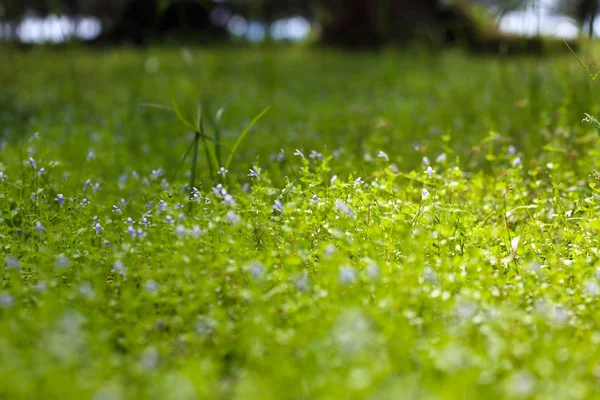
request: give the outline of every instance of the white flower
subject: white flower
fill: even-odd
[[[300,157],[304,158],[304,154],[298,149],[297,148],[293,154],[298,156],[302,156]]]
[[[439,163],[443,163],[447,161],[447,157],[445,153],[441,153],[436,159],[436,162]]]
[[[228,172],[228,170],[223,167],[221,167],[218,172],[218,174],[223,175],[221,176],[226,176],[226,175]]]
[[[427,199],[430,195],[430,192],[425,188],[423,188],[422,191],[422,198],[423,200]]]
[[[344,284],[348,284],[354,282],[356,278],[356,272],[354,268],[347,266],[341,268],[339,274],[339,279],[340,283]]]
[[[252,169],[249,169],[249,173],[248,175],[249,177],[253,177],[258,179],[260,178],[259,173]]]
[[[387,161],[388,159],[389,161],[389,158],[387,154],[383,151],[379,151],[377,157],[383,159]]]
[[[282,212],[284,211],[284,207],[281,201],[279,200],[275,200],[273,207],[273,209],[278,211]]]
[[[429,166],[428,166],[426,170],[423,172],[426,174],[431,178],[436,171],[431,168],[433,167]]]

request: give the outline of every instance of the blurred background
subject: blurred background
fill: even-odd
[[[565,38],[593,37],[600,27],[596,17],[600,8],[598,0],[321,0],[3,0],[0,4],[0,38],[5,41],[15,41],[27,43],[61,43],[76,40],[94,44],[130,43],[136,46],[163,40],[225,41],[259,43],[307,41],[342,47],[373,47],[419,39],[435,45],[461,42],[476,50],[496,50],[510,40],[510,33],[525,36],[557,36]]]

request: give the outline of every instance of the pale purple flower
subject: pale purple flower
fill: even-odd
[[[88,161],[93,160],[95,158],[95,154],[93,150],[89,150],[87,154],[86,159]]]
[[[256,279],[260,278],[262,276],[264,272],[264,268],[261,262],[253,262],[249,267],[250,272],[252,276]]]
[[[314,150],[312,150],[309,156],[312,159],[318,159],[322,161],[324,160],[324,158],[322,154]]]
[[[521,166],[522,165],[522,161],[520,157],[516,157],[512,162],[513,163],[511,163],[513,167]]]
[[[422,164],[426,166],[430,165],[430,161],[428,157],[426,156],[424,156],[422,160]]]
[[[284,212],[284,208],[283,203],[279,200],[275,200],[273,207],[273,209],[282,212]]]
[[[223,204],[229,205],[231,206],[235,206],[236,203],[234,198],[229,194],[224,195]]]
[[[91,183],[91,180],[89,179],[87,179],[83,184],[82,187],[84,191]]]
[[[127,173],[123,173],[121,176],[120,174],[119,181],[121,184],[125,184],[126,183],[128,179],[128,175]]]
[[[128,225],[133,225],[135,223],[133,219],[130,217],[128,217],[125,223]]]
[[[167,180],[163,178],[161,181],[161,186],[162,186],[164,190],[168,190],[170,186],[170,185]]]
[[[299,156],[303,158],[304,158],[304,154],[298,149],[297,148],[293,154],[294,155]]]
[[[61,194],[57,194],[56,198],[54,199],[58,201],[60,206],[62,206],[64,202],[64,196]]]
[[[97,182],[93,184],[92,188],[94,192],[97,192],[100,188],[100,184]]]
[[[138,180],[136,179],[139,179],[139,173],[138,175],[137,171],[133,170],[135,171],[132,171],[131,175],[134,179]]]
[[[36,139],[40,139],[38,138],[40,137],[39,132],[34,132],[36,133],[33,133],[31,137],[30,136],[29,141],[32,141]]]
[[[193,187],[192,190],[192,200],[198,200],[202,199],[202,196],[200,190],[195,187]]]
[[[2,172],[0,172],[0,182],[4,182],[6,178],[6,175]]]
[[[335,205],[338,210],[342,213],[346,215],[354,218],[356,216],[354,212],[343,200],[339,199],[337,199]]]
[[[447,155],[445,153],[441,153],[436,159],[436,163],[443,163],[447,161]]]
[[[182,211],[181,211],[178,216],[178,221],[183,221],[181,220],[185,219],[185,213]]]
[[[149,292],[153,292],[157,290],[159,286],[154,280],[148,280],[145,285],[144,288],[145,290]]]
[[[310,200],[312,201],[310,202],[315,202],[319,201],[320,198],[316,195],[313,195]]]
[[[205,204],[210,204],[210,198],[206,198],[205,200]]]
[[[259,173],[252,169],[249,169],[249,173],[248,176],[251,177],[259,179],[260,178]]]
[[[187,233],[187,229],[182,225],[178,225],[175,230],[175,233],[176,235],[181,237],[186,235]]]
[[[112,272],[120,274],[121,276],[125,276],[126,272],[126,267],[122,261],[118,259],[114,261]]]
[[[103,228],[102,227],[100,224],[100,223],[97,222],[94,226],[95,231],[97,235],[98,235]]]
[[[4,264],[4,268],[7,269],[12,269],[16,270],[20,269],[20,264],[18,260],[12,256],[8,256],[5,261]]]
[[[228,170],[223,167],[221,167],[218,172],[219,175],[226,176],[226,175],[228,172]]]
[[[164,170],[161,168],[159,168],[155,170],[152,170],[151,175],[151,177],[155,179],[158,178],[164,174]]]
[[[127,203],[127,201],[123,198],[121,198],[120,202],[119,202],[121,206],[123,206],[124,207]]]
[[[430,166],[428,166],[426,170],[423,172],[426,174],[431,178],[434,175],[436,171]]]
[[[387,161],[388,159],[389,161],[389,158],[387,154],[383,151],[379,151],[377,157]]]
[[[112,211],[115,212],[121,213],[121,209],[118,206],[114,205],[112,207]]]
[[[191,231],[191,235],[194,237],[197,237],[203,234],[203,230],[199,227],[198,226],[194,226]]]
[[[355,269],[351,267],[347,266],[341,268],[339,274],[339,279],[340,283],[344,284],[348,284],[354,282],[356,279],[357,274]]]
[[[46,172],[44,167],[40,168],[38,171],[38,175],[42,175],[46,173],[44,172]]]
[[[34,225],[34,229],[38,231],[40,237],[42,236],[45,229],[40,221],[36,221]]]
[[[358,177],[358,178],[354,180],[354,184],[357,185],[363,184],[364,182],[364,180],[360,177]]]
[[[217,184],[213,189],[212,187],[212,192],[216,195],[223,197],[227,194],[227,192],[225,188],[224,188],[222,184]]]
[[[167,215],[165,219],[165,222],[170,223],[174,223],[174,219],[173,218],[171,215]]]
[[[35,160],[31,157],[30,156],[28,162],[32,165],[34,169],[37,169],[37,164]]]
[[[337,175],[333,175],[331,179],[330,180],[330,185],[333,185],[338,178],[338,176]]]
[[[517,153],[517,150],[515,146],[511,145],[507,148],[508,154],[513,155]]]
[[[133,238],[137,235],[137,231],[136,230],[133,226],[129,225],[129,226],[126,231],[126,232],[130,234],[131,238]]]
[[[81,202],[80,204],[83,206],[85,206],[89,204],[89,200],[88,202],[87,198],[84,198]]]
[[[240,220],[240,217],[234,212],[230,210],[226,214],[226,219],[233,225],[237,224]]]
[[[65,255],[61,254],[62,255],[59,255],[57,259],[56,264],[58,268],[64,268],[68,266],[69,264],[69,260]]]
[[[430,192],[425,188],[423,188],[422,191],[422,198],[423,200],[427,199],[430,195]]]
[[[0,297],[0,307],[3,308],[7,308],[11,307],[14,303],[14,298],[9,294],[1,294]]]
[[[182,209],[184,207],[183,204],[179,203],[175,205],[174,209],[177,210]]]
[[[138,228],[137,232],[137,236],[139,237],[143,237],[147,234],[140,228]]]
[[[160,200],[159,203],[158,210],[160,211],[164,211],[168,210],[168,205],[164,200]]]
[[[147,227],[149,223],[148,219],[145,217],[143,217],[141,223],[142,224],[146,226]]]

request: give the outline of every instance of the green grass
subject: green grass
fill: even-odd
[[[0,398],[120,399],[125,398],[174,399],[434,399],[511,398],[571,399],[600,397],[600,216],[598,136],[584,116],[600,114],[595,87],[574,57],[521,59],[471,57],[458,53],[365,53],[352,55],[311,50],[146,49],[102,52],[37,50],[21,53],[4,48],[0,80],[0,258],[4,263],[0,285]],[[195,135],[170,111],[172,92],[184,117],[193,120],[200,103],[205,134],[223,144],[199,143],[197,171],[190,173],[191,157],[181,162]],[[254,125],[238,148],[235,142],[258,114],[270,105],[271,109]],[[226,175],[216,175],[215,168],[223,166],[236,146]],[[214,160],[208,161],[203,145],[215,152]],[[583,56],[583,61],[593,72],[593,60]],[[220,123],[215,116],[225,106]]]

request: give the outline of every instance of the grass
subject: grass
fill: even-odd
[[[267,399],[594,398],[600,396],[600,286],[598,137],[585,114],[600,115],[595,87],[573,57],[538,59],[473,58],[459,53],[366,53],[350,55],[310,50],[146,49],[102,52],[35,50],[24,54],[5,48],[0,77],[0,219],[0,258],[4,263],[0,285],[0,398],[188,399],[205,398]],[[170,107],[172,92],[185,119],[202,105],[203,133],[224,146],[207,141],[217,163],[198,149],[197,171],[181,158],[197,139],[173,112],[146,105]],[[244,130],[270,104],[271,108],[248,132]],[[225,174],[215,174],[235,148]],[[580,58],[594,73],[591,57]]]

